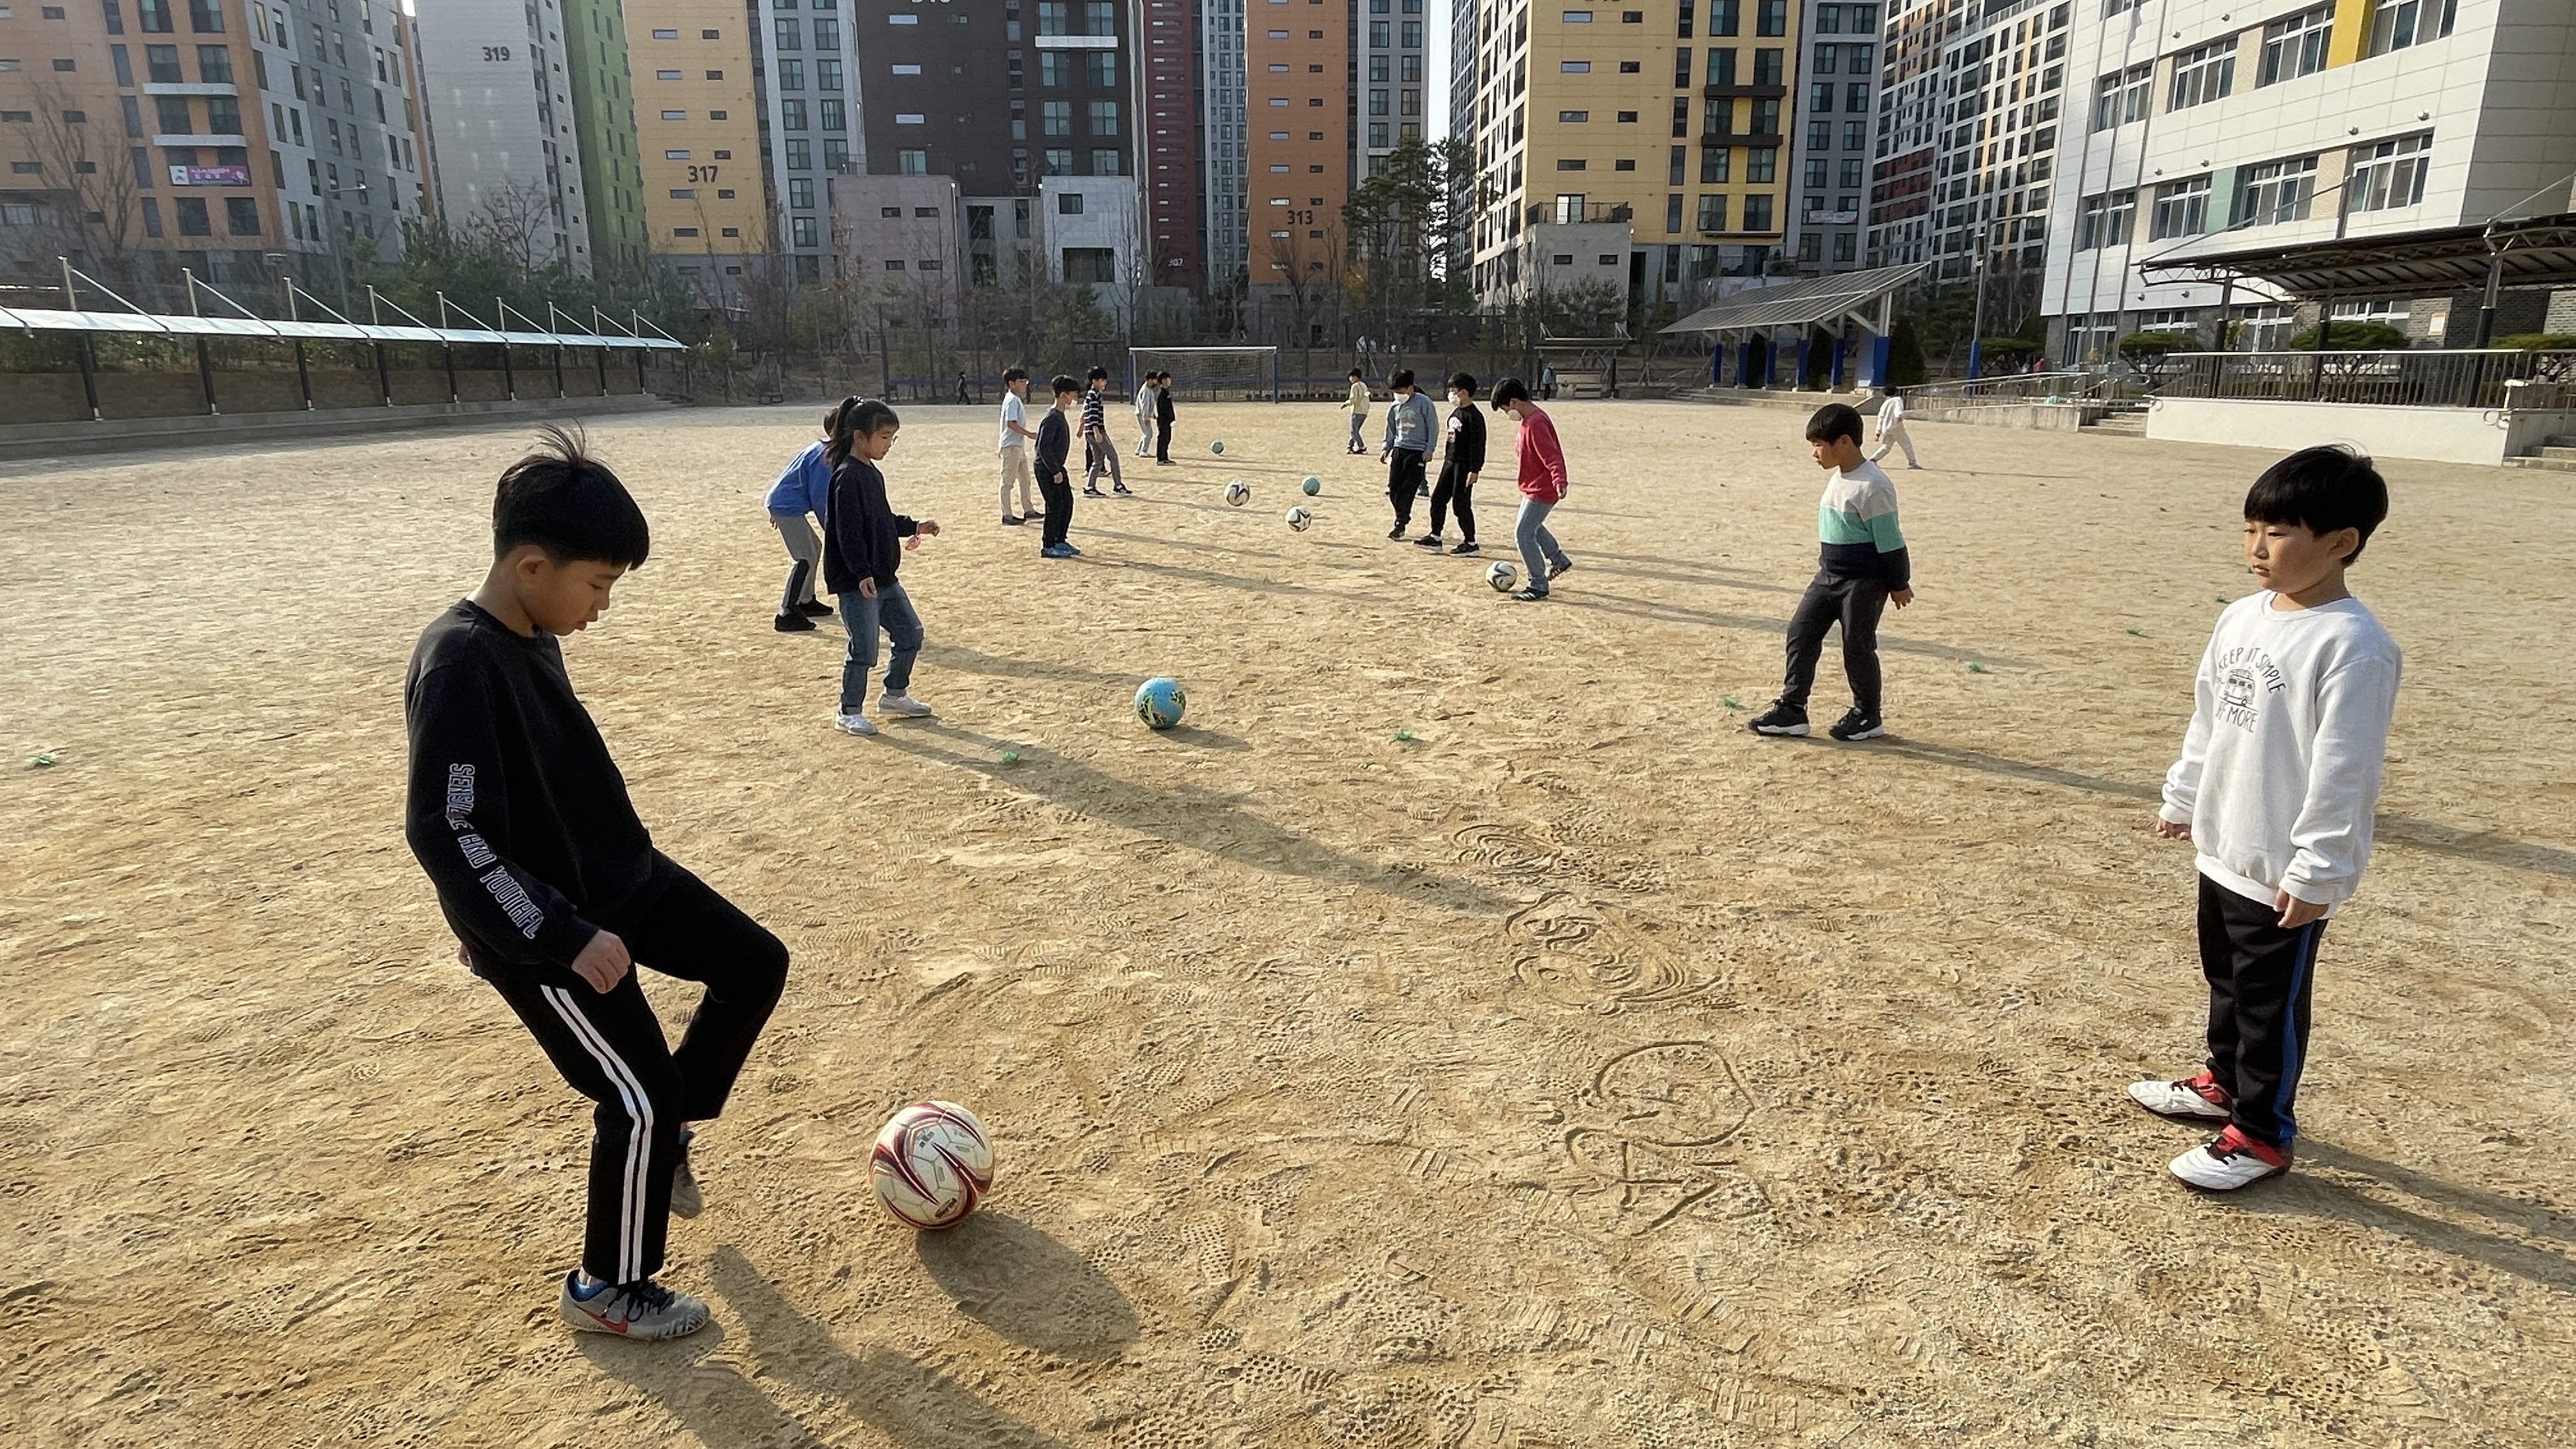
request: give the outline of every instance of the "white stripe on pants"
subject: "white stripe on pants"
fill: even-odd
[[[645,1277],[642,1266],[651,1134],[655,1123],[651,1100],[628,1067],[581,1012],[570,992],[561,987],[548,986],[539,988],[617,1090],[631,1122],[621,1202],[617,1283],[632,1283]]]
[[[790,603],[811,603],[816,599],[815,585],[821,568],[821,542],[803,513],[792,514],[773,512],[768,516],[780,534],[792,561],[808,564],[798,597]]]
[[[1005,516],[1013,515],[1012,492],[1015,481],[1018,487],[1021,505],[1017,512],[1023,516],[1036,512],[1034,475],[1028,447],[1024,445],[999,448],[1001,480],[1000,485],[1000,508]]]

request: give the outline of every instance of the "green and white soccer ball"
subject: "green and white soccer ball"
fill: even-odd
[[[1302,492],[1309,497],[1319,495],[1323,487],[1322,480],[1318,477],[1310,475],[1303,479],[1300,485]]]
[[[1224,443],[1220,440],[1212,440],[1210,444],[1210,453],[1217,455],[1221,455],[1224,451]]]

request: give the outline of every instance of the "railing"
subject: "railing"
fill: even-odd
[[[1923,385],[1907,389],[1907,397],[1914,402],[1947,406],[1969,406],[2032,402],[2052,397],[2067,398],[2088,394],[2105,380],[2100,374],[2078,371],[2025,374],[2018,373],[1974,380]]]
[[[1560,207],[1550,202],[1536,202],[1528,207],[1528,222],[1533,225],[1553,224],[1557,225],[1624,222],[1633,220],[1633,209],[1630,203],[1588,203],[1582,209],[1582,214],[1576,215],[1572,207]]]
[[[2384,405],[2534,409],[2563,404],[2576,380],[2576,353],[2475,349],[2447,350],[2415,349],[2376,351],[2303,351],[2171,354],[2155,369],[2164,379],[2159,390],[2164,397],[2289,400]]]

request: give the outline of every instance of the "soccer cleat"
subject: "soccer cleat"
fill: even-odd
[[[886,692],[881,694],[878,702],[881,715],[915,719],[932,717],[935,711],[904,693]]]
[[[1571,570],[1575,566],[1571,558],[1560,558],[1550,563],[1547,574],[1548,578],[1552,580]]]
[[[836,715],[835,725],[844,732],[858,736],[872,736],[878,733],[878,726],[861,712],[847,712]]]
[[[2128,1085],[2128,1094],[2137,1105],[2158,1116],[2179,1119],[2227,1120],[2232,1114],[2233,1098],[2217,1084],[2212,1073],[2205,1071],[2195,1077],[2171,1081],[2139,1081]]]
[[[1810,731],[1809,718],[1803,708],[1776,702],[1771,708],[1748,722],[1748,728],[1758,734],[1770,736],[1807,736]]]
[[[1882,719],[1855,706],[1831,726],[1828,732],[1833,738],[1843,741],[1858,741],[1881,737],[1886,733]]]
[[[1443,547],[1443,540],[1439,534],[1433,533],[1422,536],[1414,541],[1418,546],[1436,551]]]
[[[1545,601],[1549,596],[1548,591],[1525,586],[1512,592],[1507,596],[1512,600],[1524,602]]]
[[[703,1191],[690,1166],[689,1148],[694,1134],[685,1128],[678,1138],[678,1158],[671,1187],[670,1210],[673,1215],[684,1218],[696,1218],[704,1209]]]
[[[2192,1149],[2172,1159],[2168,1169],[2175,1178],[2192,1187],[2211,1192],[2232,1191],[2289,1169],[2289,1153],[2245,1136],[2231,1124],[2210,1143]]]
[[[808,599],[797,605],[798,611],[809,616],[826,617],[833,615],[836,611],[833,605],[823,603],[816,599]]]
[[[593,1284],[585,1290],[577,1273],[566,1275],[558,1305],[563,1318],[577,1330],[608,1333],[636,1339],[655,1340],[684,1336],[703,1328],[711,1317],[704,1301],[663,1287],[647,1279],[628,1285]]]
[[[814,630],[816,627],[811,618],[800,612],[788,613],[783,612],[776,615],[773,621],[773,628],[779,632],[801,632]]]
[[[1454,555],[1463,556],[1471,556],[1478,555],[1482,552],[1479,544],[1472,540],[1468,540],[1461,543],[1449,551]]]

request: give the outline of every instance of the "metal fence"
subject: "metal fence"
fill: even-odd
[[[2478,408],[2543,406],[2535,392],[2564,397],[2571,382],[2576,382],[2576,353],[2477,349],[2446,350],[2416,349],[2375,351],[2306,351],[2170,354],[2157,370],[2164,375],[2158,392],[2165,397],[2287,400],[2366,404]]]

